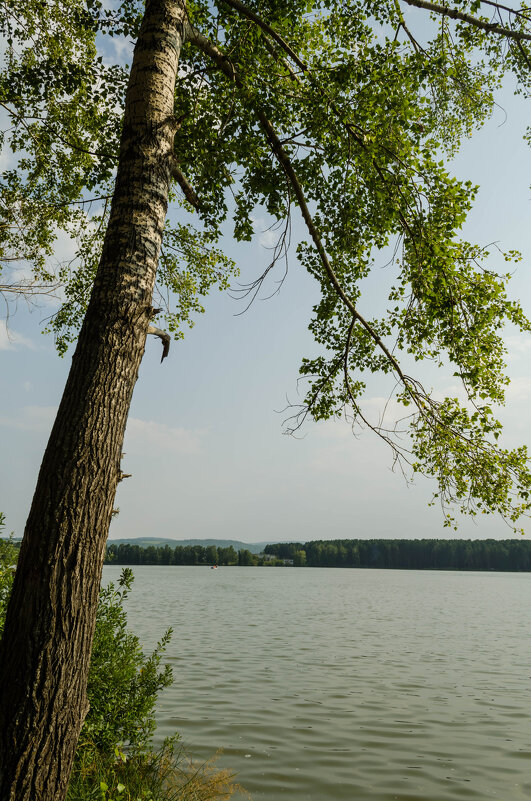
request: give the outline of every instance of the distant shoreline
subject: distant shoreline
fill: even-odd
[[[312,540],[305,543],[268,543],[262,553],[252,553],[248,546],[237,550],[232,546],[218,546],[211,544],[149,546],[145,547],[130,542],[108,543],[105,564],[126,565],[172,566],[249,566],[318,567],[382,569],[524,572],[531,572],[531,541],[510,539],[504,540],[379,539],[359,540]]]

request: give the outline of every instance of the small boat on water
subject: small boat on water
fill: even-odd
[[[218,569],[218,566],[217,565],[213,565],[212,564],[211,569]]]

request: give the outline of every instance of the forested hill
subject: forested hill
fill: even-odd
[[[106,562],[121,565],[206,565],[210,564],[229,565],[255,565],[259,566],[286,565],[313,567],[340,567],[404,569],[531,571],[531,541],[522,539],[494,540],[381,539],[353,540],[344,540],[312,541],[304,543],[279,543],[266,545],[263,554],[254,554],[247,548],[236,550],[231,546],[223,547],[196,545],[154,547],[141,548],[137,545],[109,543]]]

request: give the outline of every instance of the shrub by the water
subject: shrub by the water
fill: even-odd
[[[159,692],[172,683],[172,672],[169,665],[161,666],[163,653],[171,637],[171,628],[165,633],[151,654],[145,655],[138,638],[128,627],[124,603],[133,585],[133,572],[127,567],[122,572],[117,585],[112,583],[101,589],[87,691],[90,707],[79,741],[67,797],[69,801],[227,801],[239,788],[234,784],[230,772],[215,767],[215,759],[197,766],[185,754],[177,736],[167,740],[157,749],[151,744],[155,726],[155,706]],[[2,632],[19,549],[12,539],[0,539],[0,637]],[[4,516],[0,512],[0,536],[5,526]]]
[[[127,743],[129,751],[141,751],[148,744],[155,729],[155,705],[159,692],[173,683],[171,667],[167,665],[160,669],[162,655],[172,635],[172,630],[168,629],[152,653],[147,657],[142,650],[138,637],[128,629],[124,603],[132,587],[133,573],[129,567],[122,571],[117,587],[113,582],[101,589],[87,690],[90,706],[80,739],[80,746],[94,746],[101,753],[112,751],[117,743]]]
[[[11,590],[18,554],[18,548],[13,541],[12,536],[7,539],[0,539],[0,638],[4,627],[7,604]],[[0,537],[4,536],[5,520],[4,514],[0,512]]]

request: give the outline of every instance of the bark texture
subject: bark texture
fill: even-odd
[[[26,528],[0,650],[0,801],[61,801],[65,796],[78,737],[87,711],[86,686],[105,545],[120,468],[123,437],[132,395],[144,349],[169,190],[174,132],[174,88],[186,12],[184,0],[148,0],[143,24],[135,50],[126,102],[118,171],[110,220],[95,284],[57,416],[42,463]]]

